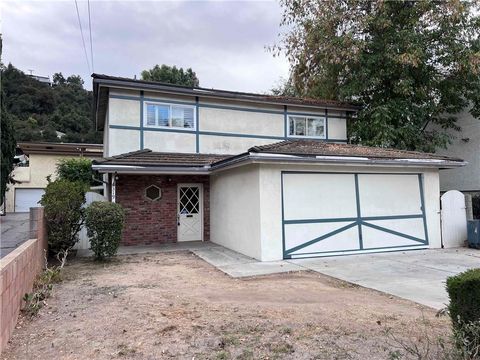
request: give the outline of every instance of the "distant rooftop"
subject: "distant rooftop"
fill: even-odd
[[[26,154],[46,154],[79,156],[80,155],[90,157],[102,157],[103,153],[103,144],[71,143],[43,142],[17,142],[17,148],[21,149]]]

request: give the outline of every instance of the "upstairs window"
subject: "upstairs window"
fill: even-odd
[[[289,116],[289,136],[294,137],[320,138],[325,138],[325,118],[321,117],[303,116]]]
[[[145,125],[151,127],[165,127],[189,129],[195,129],[195,107],[193,106],[168,104],[147,102],[145,106],[145,117],[146,115]]]

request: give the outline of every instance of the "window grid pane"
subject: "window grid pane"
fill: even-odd
[[[158,105],[155,107],[157,108],[157,112],[158,126],[169,126],[169,112],[170,114],[169,108],[168,106]]]
[[[156,123],[156,109],[154,105],[150,104],[148,104],[147,107],[147,125],[154,126]]]

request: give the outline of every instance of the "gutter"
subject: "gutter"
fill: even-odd
[[[151,166],[109,165],[93,164],[92,169],[101,173],[108,173],[129,174],[133,173],[138,174],[182,174],[191,175],[206,174],[206,175],[210,173],[210,166],[198,167],[186,167],[164,166]]]
[[[361,165],[374,165],[378,166],[428,168],[447,169],[455,168],[465,166],[467,162],[433,159],[372,159],[361,157],[357,158],[353,157],[324,156],[308,157],[301,157],[293,155],[261,153],[244,153],[212,164],[200,167],[170,166],[145,166],[123,165],[93,165],[92,169],[101,173],[136,174],[183,174],[196,175],[201,174],[208,175],[219,170],[236,167],[248,164],[265,163],[290,164],[307,164]]]
[[[294,155],[259,153],[246,153],[237,157],[225,160],[211,165],[212,171],[236,166],[240,163],[247,161],[250,163],[271,163],[300,164],[304,163],[311,164],[329,164],[352,165],[368,165],[412,167],[433,168],[453,168],[465,166],[467,162],[452,161],[448,160],[428,159],[376,159],[332,156],[300,157]]]

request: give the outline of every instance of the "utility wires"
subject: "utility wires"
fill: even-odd
[[[84,52],[85,57],[87,64],[87,65],[89,72],[93,72],[93,47],[92,38],[91,25],[90,8],[90,4],[89,0],[88,1],[88,9],[89,25],[90,41],[91,63],[92,64],[90,67],[90,63],[86,46],[83,31],[81,20],[79,12],[77,0],[73,0],[75,1],[75,5],[77,16],[80,31],[81,35]]]
[[[90,0],[87,0],[88,6],[88,11],[89,27],[90,45],[91,58],[92,72],[95,72],[94,68],[93,51],[92,31],[91,27],[91,23],[90,6]]]

